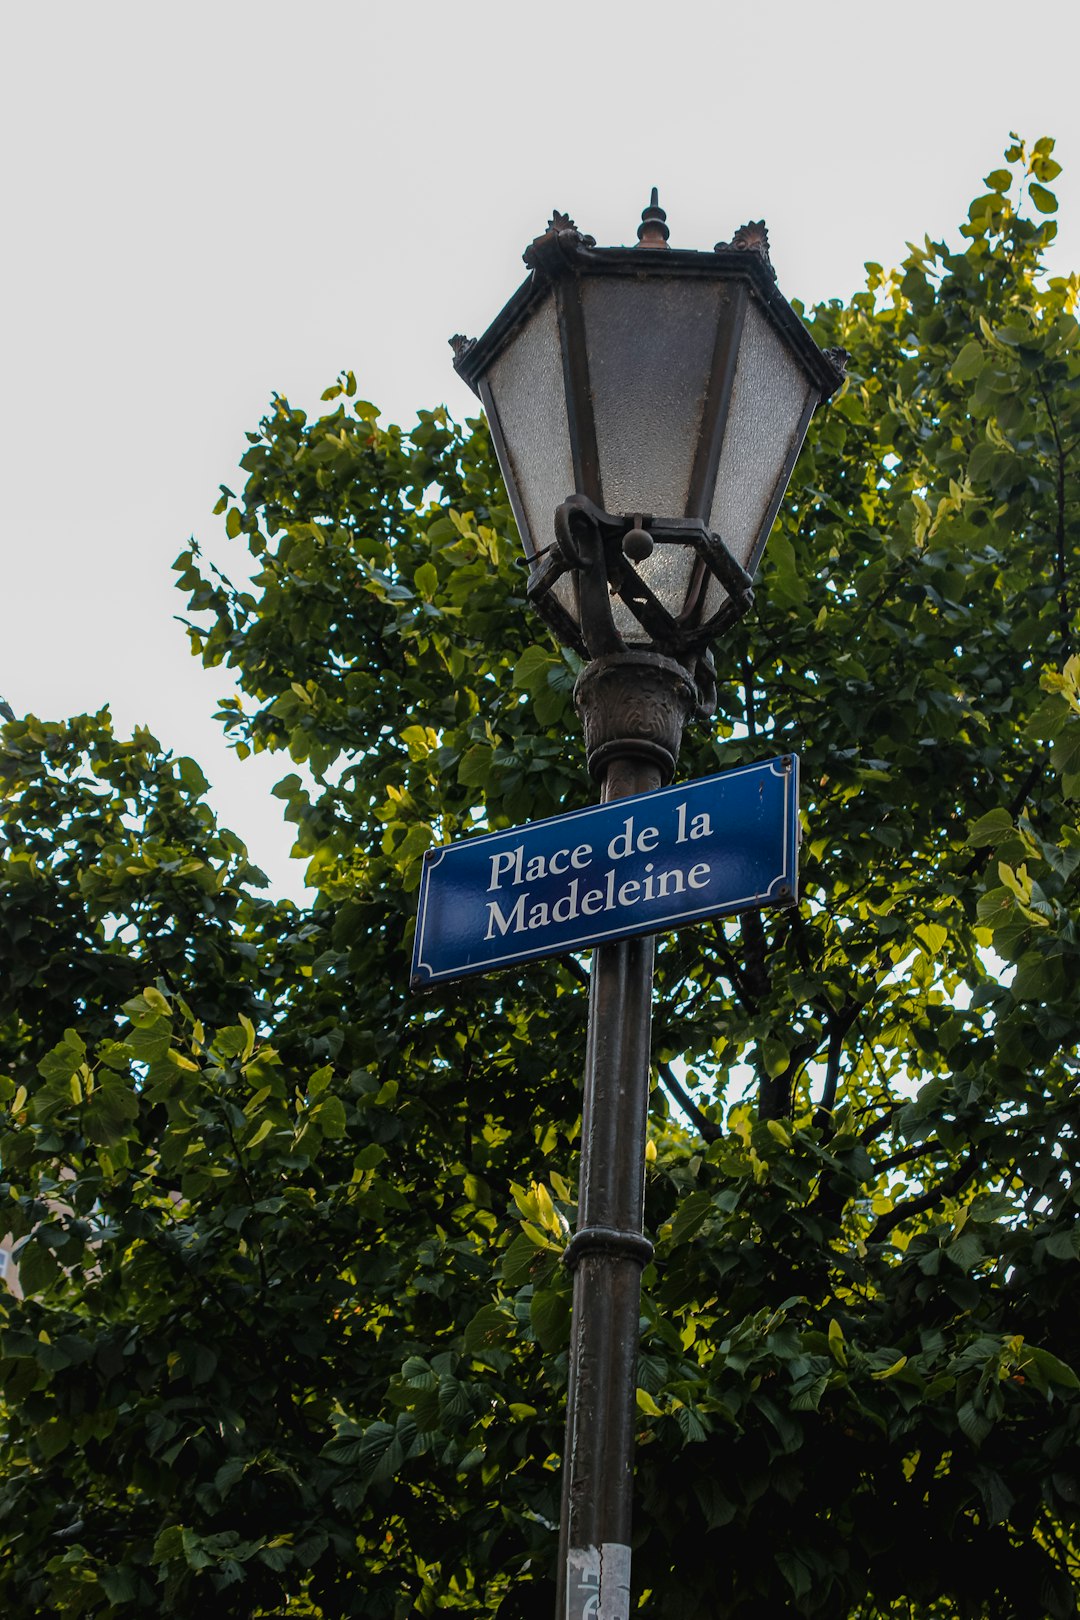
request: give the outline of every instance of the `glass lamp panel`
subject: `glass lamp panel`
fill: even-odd
[[[657,544],[649,557],[634,565],[639,576],[649,587],[662,605],[674,618],[678,618],[686,602],[697,555],[691,546],[676,544]],[[648,645],[651,638],[619,596],[612,596],[612,607],[615,626],[628,645]]]
[[[581,283],[590,379],[604,508],[614,514],[648,513],[669,517],[685,516],[690,480],[711,370],[718,322],[730,294],[721,283],[662,275],[654,269],[636,276],[584,276]]]
[[[540,553],[554,542],[554,512],[574,491],[574,477],[564,390],[563,371],[557,315],[553,297],[549,296],[516,332],[491,365],[485,378],[491,390],[510,465],[502,468],[505,479],[516,488],[531,534],[522,538],[527,548]],[[565,579],[556,584],[555,594],[570,608]],[[576,592],[570,592],[576,621]]]
[[[709,524],[742,566],[752,573],[760,544],[764,544],[763,526],[785,464],[792,465],[799,446],[806,408],[816,388],[766,317],[752,302],[747,311],[722,447]],[[718,582],[711,583],[705,606],[706,615],[716,611],[726,594]]]
[[[729,592],[714,575],[709,580],[706,590],[703,608],[701,615],[701,622],[706,623],[718,612],[728,598]]]
[[[557,579],[552,587],[551,593],[570,616],[574,623],[579,626],[581,622],[577,574],[571,571],[563,574]]]

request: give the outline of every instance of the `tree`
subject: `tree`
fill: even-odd
[[[16,1614],[409,1616],[445,1609],[510,1618],[550,1611],[570,1294],[558,1260],[571,1219],[587,965],[567,958],[412,996],[407,967],[420,859],[431,843],[556,812],[589,799],[570,696],[577,665],[527,612],[515,537],[484,425],[423,411],[412,432],[382,427],[346,372],[316,419],[276,397],[217,508],[255,562],[251,581],[234,585],[192,546],[177,561],[194,652],[239,680],[220,715],[239,751],[286,751],[300,768],[277,786],[318,894],[308,911],[265,899],[239,840],[215,827],[194,762],[170,758],[146,732],[119,743],[106,715],[6,725],[0,935],[14,968],[1,989],[3,1172],[28,1300],[0,1304],[5,1422],[0,1448],[0,1593]],[[849,386],[816,423],[766,557],[757,609],[723,643],[717,721],[687,739],[687,776],[794,748],[803,758],[802,904],[665,937],[658,954],[648,1212],[658,1251],[644,1278],[635,1575],[643,1615],[672,1616],[1074,1616],[1078,1578],[1077,1059],[1080,671],[1076,640],[1077,278],[1047,277],[1041,258],[1054,233],[1052,141],[1013,142],[952,246],[925,241],[895,273],[870,264],[864,291],[811,312],[816,337],[850,351]]]

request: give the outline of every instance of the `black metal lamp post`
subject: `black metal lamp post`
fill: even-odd
[[[669,249],[667,219],[654,190],[633,248],[600,248],[558,212],[524,255],[530,276],[479,340],[454,338],[455,368],[483,400],[530,569],[528,597],[561,640],[589,659],[574,696],[583,719],[589,767],[605,801],[661,787],[674,775],[684,725],[692,713],[710,714],[716,697],[710,641],[750,608],[754,574],[815,407],[842,382],[844,355],[820,350],[776,287],[764,223],[747,225],[711,252]],[[624,1620],[629,1611],[632,1462],[641,1271],[653,1251],[643,1232],[644,1173],[649,1084],[653,941],[639,938],[597,945],[592,963],[577,1227],[565,1256],[574,1284],[557,1615],[560,1620]]]

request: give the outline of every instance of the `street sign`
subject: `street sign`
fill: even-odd
[[[585,949],[604,941],[665,931],[696,920],[769,904],[791,904],[796,898],[798,760],[793,754],[576,811],[503,832],[476,836],[427,851],[421,883],[411,983],[421,987],[542,957]]]

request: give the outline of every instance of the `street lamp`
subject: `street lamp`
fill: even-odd
[[[753,575],[783,497],[814,408],[843,381],[843,352],[820,350],[776,286],[764,223],[746,225],[711,252],[672,249],[655,188],[632,247],[599,248],[559,212],[523,255],[531,274],[479,339],[452,338],[455,368],[483,402],[529,566],[528,597],[561,641],[588,659],[575,687],[589,765],[606,801],[659,788],[673,777],[684,724],[692,713],[709,714],[716,698],[710,642],[751,606]],[[577,1226],[565,1256],[574,1284],[557,1614],[561,1620],[622,1620],[629,1612],[632,1458],[641,1271],[653,1252],[643,1233],[645,1149],[649,1086],[653,941],[642,937],[598,944],[592,962]]]

